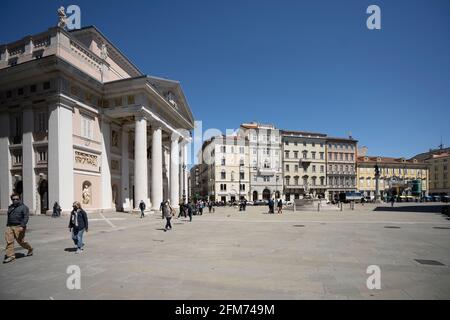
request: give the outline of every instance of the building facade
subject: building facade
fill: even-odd
[[[24,38],[18,41],[0,46],[0,210],[5,211],[10,203],[9,194],[14,191],[19,193],[32,213],[46,213],[58,201],[64,212],[71,211],[73,201],[80,201],[87,211],[132,211],[143,199],[149,208],[158,209],[162,199],[169,199],[176,208],[186,195],[187,188],[186,154],[194,119],[179,82],[145,75],[94,26],[71,31],[56,27],[45,32]]]
[[[202,159],[200,159],[206,169],[201,174],[201,181],[206,186],[202,193],[202,197],[211,201],[234,202],[244,198],[248,200],[250,187],[249,180],[250,176],[249,171],[249,150],[248,139],[238,136],[216,136],[204,142],[201,153]]]
[[[327,190],[326,167],[326,144],[327,140],[325,134],[304,132],[300,131],[281,131],[282,137],[283,172],[284,180],[284,194],[286,201],[307,197],[317,198],[315,197],[325,198]]]
[[[378,165],[380,174],[379,185],[380,195],[382,199],[386,199],[387,195],[405,196],[424,196],[428,194],[429,186],[429,175],[428,164],[423,161],[415,159],[407,160],[404,158],[394,158],[375,156],[358,157],[357,164],[357,172],[358,190],[368,197],[374,198],[376,190],[375,165]]]
[[[270,198],[281,198],[283,190],[282,156],[281,137],[280,131],[272,125],[261,124],[253,122],[254,123],[245,123],[241,125],[239,135],[247,139],[249,144],[250,195],[249,196],[251,201],[262,200],[266,200]]]
[[[424,161],[429,164],[429,193],[432,195],[450,195],[450,176],[449,172],[450,160],[450,148],[442,148],[436,149],[416,156],[413,158],[420,161]]]
[[[353,139],[352,137],[346,138],[337,138],[327,137],[326,148],[326,165],[328,185],[328,199],[331,200],[338,198],[340,193],[353,192],[357,190],[356,174],[357,148],[358,141]]]

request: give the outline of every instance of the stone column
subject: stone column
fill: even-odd
[[[152,181],[152,198],[153,210],[159,210],[160,205],[163,200],[163,173],[162,168],[163,164],[162,145],[162,129],[159,127],[154,127],[152,135],[153,135],[152,146]]]
[[[150,207],[150,201],[148,197],[148,188],[147,179],[148,175],[147,158],[147,120],[142,116],[135,116],[135,157],[134,170],[135,192],[135,198],[134,209],[139,211],[139,204],[142,200],[146,203],[146,208],[149,209]]]
[[[127,212],[131,211],[130,195],[129,176],[129,151],[128,153],[129,145],[129,131],[125,129],[122,129],[121,148],[122,161],[121,162],[121,199],[123,210]]]
[[[33,146],[34,116],[32,105],[32,103],[23,107],[23,129],[22,158],[23,194],[23,202],[29,209],[31,214],[36,214],[36,178],[34,170],[35,164],[35,154]]]
[[[74,199],[74,175],[73,170],[74,166],[73,141],[73,113],[72,108],[58,101],[51,104],[49,108],[49,116],[48,155],[49,206],[52,206],[56,200],[64,212],[71,212],[72,206]]]
[[[183,183],[185,194],[185,203],[189,202],[188,201],[189,196],[188,183],[188,172],[187,168],[188,160],[187,162],[188,149],[188,145],[186,142],[183,147],[183,163],[184,167],[183,176]]]
[[[10,203],[10,195],[12,192],[12,179],[10,171],[11,167],[10,141],[9,139],[10,133],[10,118],[8,112],[2,112],[0,115],[0,208],[2,211],[7,210]]]
[[[102,151],[101,162],[101,173],[102,195],[102,199],[101,210],[114,210],[112,203],[112,197],[111,174],[110,165],[111,143],[111,129],[110,122],[105,119],[102,119],[101,126]]]
[[[172,135],[170,165],[170,200],[172,208],[179,208],[179,162],[180,164],[179,157],[179,136],[175,135]]]

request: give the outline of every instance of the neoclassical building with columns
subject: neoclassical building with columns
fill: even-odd
[[[188,196],[187,161],[194,119],[179,82],[145,75],[94,26],[71,31],[56,27],[11,43],[0,45],[0,210],[4,213],[10,203],[10,194],[17,191],[33,214],[50,213],[56,200],[65,212],[71,210],[73,201],[79,201],[86,210],[91,212],[112,211],[133,211],[142,199],[149,209],[158,209],[162,200],[169,200],[176,209]]]

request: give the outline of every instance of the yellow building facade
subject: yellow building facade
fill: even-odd
[[[364,196],[374,198],[376,189],[375,165],[378,165],[380,174],[379,181],[379,186],[380,194],[382,199],[389,195],[410,196],[423,196],[428,195],[429,187],[429,166],[426,162],[415,159],[409,160],[402,158],[379,157],[379,156],[361,156],[357,158],[357,183],[358,191],[363,193]]]

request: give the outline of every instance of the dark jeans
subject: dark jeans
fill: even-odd
[[[142,210],[141,208],[141,218],[145,217],[144,212],[143,208]]]
[[[172,229],[171,222],[171,218],[166,218],[167,222],[165,228],[166,230],[170,228],[171,229]]]
[[[72,228],[72,238],[74,242],[74,243],[80,250],[84,245],[83,240],[83,236],[85,229]]]

